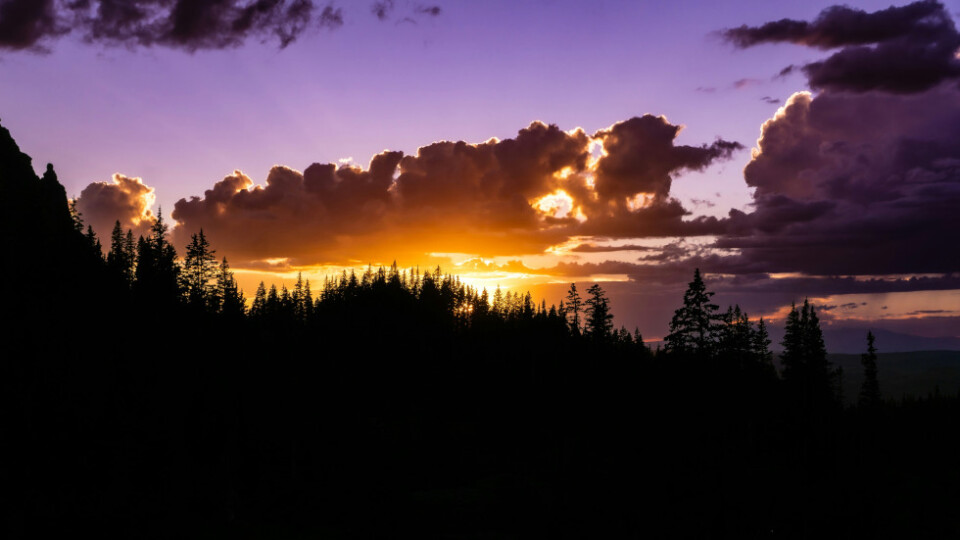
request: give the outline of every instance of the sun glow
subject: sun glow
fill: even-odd
[[[561,169],[553,174],[554,177],[561,180],[566,180],[575,173],[574,169],[570,166],[566,166]]]
[[[652,205],[654,200],[655,195],[653,193],[641,192],[626,200],[626,205],[630,211],[634,211],[646,208]]]
[[[532,206],[540,212],[548,217],[560,219],[569,217],[573,210],[574,200],[565,190],[559,189],[532,202]]]

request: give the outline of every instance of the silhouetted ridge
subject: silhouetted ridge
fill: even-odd
[[[920,399],[882,395],[886,366],[871,333],[862,359],[864,407],[844,407],[843,373],[827,360],[816,310],[808,302],[790,312],[780,374],[774,367],[766,325],[733,306],[721,312],[698,270],[671,322],[665,351],[648,351],[638,331],[614,328],[605,291],[595,283],[581,297],[574,283],[559,307],[510,290],[479,291],[440,269],[369,268],[328,278],[321,285],[299,278],[292,288],[261,285],[254,291],[240,291],[227,262],[198,230],[181,260],[170,242],[162,214],[143,238],[114,226],[106,259],[92,230],[86,234],[51,166],[40,178],[4,128],[0,133],[0,179],[7,317],[0,356],[0,533],[4,538],[76,536],[85,532],[118,537],[520,538],[862,538],[955,537],[959,527],[960,402],[953,387]]]

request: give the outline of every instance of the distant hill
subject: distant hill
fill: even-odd
[[[866,335],[869,329],[874,334],[878,351],[885,353],[923,351],[960,351],[960,337],[925,337],[866,327],[833,328],[825,327],[823,331],[824,342],[829,353],[834,354],[859,354],[866,351]],[[783,338],[783,327],[771,325],[769,329],[770,336],[772,343],[770,348],[779,353],[782,349],[780,343]],[[651,343],[650,347],[655,347],[657,343]]]
[[[878,353],[878,373],[881,390],[884,397],[898,399],[904,396],[925,397],[931,394],[936,394],[956,396],[960,393],[960,351],[912,351],[912,352]],[[859,354],[829,354],[828,359],[835,365],[843,368],[844,379],[843,389],[845,398],[848,403],[856,402],[863,376],[863,372]]]
[[[900,333],[879,329],[871,330],[876,338],[876,345],[879,351],[887,353],[917,351],[960,351],[960,337],[925,337]],[[867,328],[851,328],[833,329],[825,328],[823,332],[825,343],[829,352],[839,354],[859,354],[865,351]]]

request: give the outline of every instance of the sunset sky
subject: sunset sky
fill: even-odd
[[[638,326],[646,338],[661,338],[697,266],[721,305],[738,301],[752,316],[781,317],[792,301],[812,298],[827,325],[879,328],[923,336],[960,336],[960,32],[960,2],[852,1],[843,8],[821,1],[492,1],[152,0],[0,0],[0,117],[39,172],[50,161],[85,218],[107,242],[115,219],[138,233],[150,227],[161,205],[179,250],[201,227],[219,254],[228,257],[249,297],[259,281],[292,283],[299,271],[314,281],[343,268],[385,264],[440,266],[476,285],[517,287],[556,303],[571,282],[605,281],[619,325]]]

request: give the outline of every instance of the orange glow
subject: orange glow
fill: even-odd
[[[558,179],[563,180],[567,179],[574,174],[575,170],[571,167],[567,166],[556,172],[553,176]]]
[[[626,203],[628,208],[632,211],[639,210],[651,206],[653,203],[655,195],[652,193],[641,192],[627,199]]]
[[[531,205],[544,215],[555,218],[560,219],[570,216],[574,202],[572,197],[565,190],[559,189],[534,201]]]

